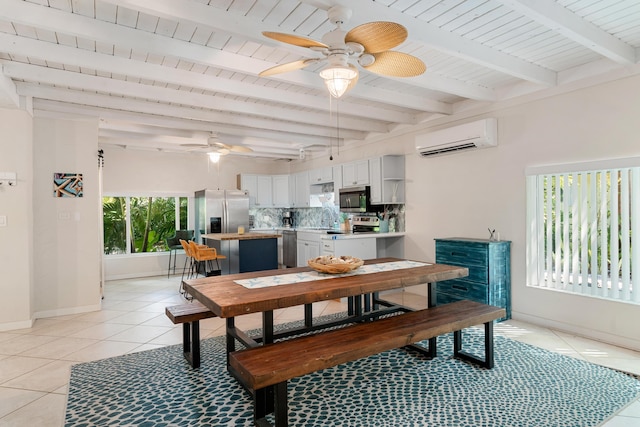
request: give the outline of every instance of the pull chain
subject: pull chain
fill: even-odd
[[[333,98],[329,93],[329,114],[330,112],[329,120],[329,124],[333,123],[332,122],[333,114],[332,108]],[[329,160],[331,161],[333,160],[332,145],[332,139],[331,135],[329,135],[330,149],[330,153]]]

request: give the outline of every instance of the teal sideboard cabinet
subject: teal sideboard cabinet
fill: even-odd
[[[511,319],[510,241],[497,241],[463,238],[445,238],[436,240],[436,263],[468,267],[469,275],[463,278],[439,282],[436,284],[438,305],[466,299],[501,307],[506,308],[506,317],[498,320]]]

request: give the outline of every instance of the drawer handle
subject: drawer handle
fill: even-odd
[[[451,252],[451,255],[454,256],[467,256],[467,254],[466,253],[456,252]]]
[[[460,290],[462,291],[466,291],[464,292],[468,291],[468,288],[462,286],[456,285],[454,285],[450,286],[454,289]]]

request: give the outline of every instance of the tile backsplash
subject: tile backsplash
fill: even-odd
[[[265,229],[282,227],[283,212],[288,211],[293,212],[294,222],[294,227],[333,227],[334,221],[338,221],[339,215],[339,211],[337,207],[315,207],[311,208],[288,209],[284,208],[251,208],[249,212],[254,218],[253,224],[253,228],[260,229]]]
[[[334,222],[340,221],[340,214],[338,206],[328,205],[323,207],[299,208],[250,208],[249,213],[253,219],[253,224],[252,228],[259,229],[269,229],[282,227],[282,218],[285,211],[293,212],[294,222],[295,227],[311,228],[324,227],[330,228],[334,226]],[[405,223],[404,219],[405,205],[386,205],[387,218],[396,218],[396,231],[405,231]]]

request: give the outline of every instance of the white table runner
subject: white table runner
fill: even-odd
[[[311,281],[366,274],[431,265],[427,263],[403,260],[399,261],[365,265],[353,271],[341,274],[332,274],[322,273],[314,271],[298,273],[281,274],[273,276],[253,278],[253,279],[237,280],[234,282],[249,289],[254,289],[282,285]]]

